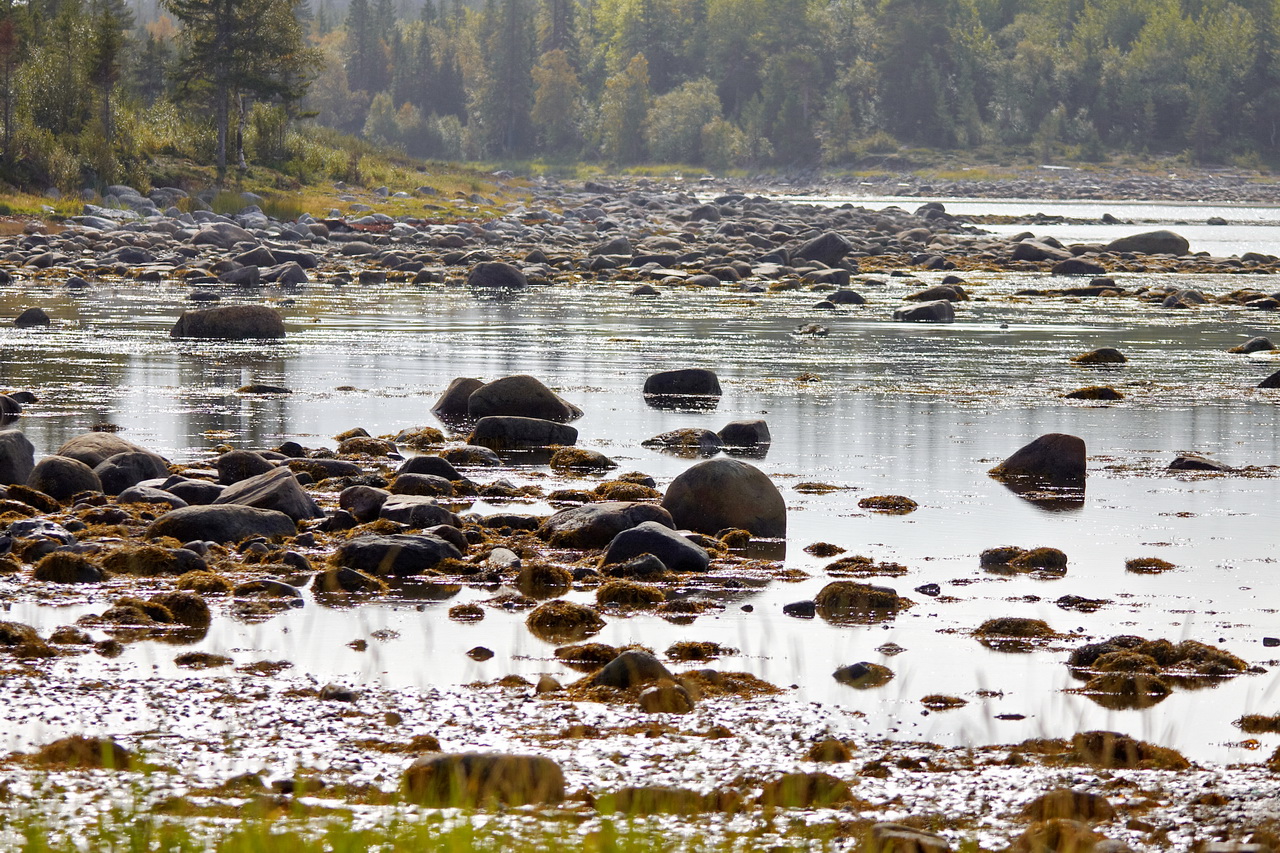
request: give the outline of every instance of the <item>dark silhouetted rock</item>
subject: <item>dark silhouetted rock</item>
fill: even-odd
[[[412,528],[424,528],[442,524],[458,527],[458,520],[455,515],[437,504],[433,498],[427,496],[407,495],[392,495],[383,503],[378,517],[406,525]]]
[[[841,235],[834,232],[829,231],[807,241],[792,252],[792,259],[816,261],[828,266],[833,266],[839,263],[853,248],[851,243]]]
[[[1168,254],[1181,256],[1189,253],[1189,243],[1187,239],[1171,231],[1161,229],[1128,236],[1114,240],[1105,246],[1108,252],[1127,252],[1139,254]]]
[[[655,521],[647,521],[620,533],[610,542],[603,560],[604,565],[623,563],[645,554],[650,554],[658,558],[670,570],[680,572],[706,572],[711,558],[706,551],[669,527]]]
[[[0,430],[0,485],[19,484],[26,485],[34,468],[34,447],[20,430]]]
[[[532,375],[514,375],[487,383],[474,391],[468,398],[467,416],[477,419],[492,416],[510,416],[541,419],[564,424],[582,416],[581,411],[558,396]]]
[[[218,472],[220,484],[230,485],[274,470],[277,466],[259,454],[252,451],[242,450],[233,450],[218,456],[214,461],[214,466]]]
[[[262,536],[271,539],[281,539],[295,536],[298,527],[292,518],[278,511],[231,504],[206,506],[191,506],[166,513],[155,520],[146,531],[146,537],[170,536],[182,542],[205,540],[222,543],[235,542],[254,536]]]
[[[657,523],[666,527],[675,527],[670,513],[657,504],[638,502],[602,502],[588,504],[559,511],[544,520],[538,530],[538,535],[554,547],[581,549],[601,548],[607,546],[621,533],[645,522]]]
[[[144,448],[108,432],[90,432],[69,439],[56,451],[56,455],[77,459],[92,468],[96,467],[108,458],[121,453],[136,452],[147,452]]]
[[[106,494],[115,495],[145,480],[168,477],[169,472],[167,462],[161,457],[148,451],[129,451],[110,456],[92,470],[101,483],[102,489]]]
[[[469,417],[468,402],[471,395],[485,384],[480,380],[474,378],[460,377],[453,380],[441,395],[433,406],[431,411],[442,419],[463,419]]]
[[[895,309],[893,316],[894,321],[911,322],[952,323],[955,318],[955,312],[951,302],[947,300],[939,300]]]
[[[215,505],[232,504],[279,511],[296,521],[325,517],[323,512],[301,486],[293,472],[287,468],[281,467],[236,483],[227,487],[215,501]]]
[[[420,474],[439,477],[452,481],[462,481],[463,477],[450,462],[438,456],[421,455],[408,458],[396,471],[397,476],[408,474]]]
[[[1085,481],[1087,468],[1085,443],[1081,438],[1067,434],[1051,433],[1040,437],[1021,448],[1006,460],[990,470],[990,475],[1003,480],[1025,479],[1043,481],[1054,484],[1081,484]]]
[[[1175,458],[1168,466],[1168,470],[1207,471],[1227,472],[1233,470],[1230,466],[1207,458],[1203,456],[1194,454],[1184,454]]]
[[[643,651],[631,650],[623,652],[614,658],[592,677],[590,684],[625,689],[647,683],[663,680],[674,681],[674,675],[653,655]]]
[[[500,262],[482,262],[472,267],[468,275],[467,284],[474,289],[511,290],[522,289],[528,287],[528,281],[524,273],[512,265]]]
[[[49,326],[51,322],[50,318],[44,310],[38,307],[33,307],[25,310],[14,319],[14,327],[21,329]]]
[[[722,394],[718,378],[712,369],[688,368],[661,372],[650,375],[646,380],[643,387],[644,397],[688,397],[719,398]]]
[[[453,544],[438,536],[427,534],[396,534],[387,536],[375,535],[360,536],[342,543],[334,553],[334,563],[375,576],[403,576],[421,574],[432,571],[443,559],[461,559],[462,554]]]
[[[733,421],[721,429],[718,434],[724,446],[731,448],[757,449],[769,446],[771,442],[771,435],[766,422],[761,419]]]
[[[556,446],[570,446],[576,443],[578,432],[576,428],[565,424],[539,418],[510,416],[488,416],[480,419],[468,441],[474,445],[487,447],[497,451]]]
[[[178,318],[169,335],[174,338],[243,339],[276,339],[285,337],[285,330],[281,314],[270,307],[254,305],[232,305],[185,312]]]
[[[103,491],[101,481],[89,466],[75,459],[55,455],[46,457],[36,464],[27,479],[27,485],[49,495],[59,501],[65,500],[78,493],[90,491],[99,492]]]
[[[727,528],[741,528],[761,537],[783,537],[786,532],[786,505],[779,491],[764,473],[749,464],[734,459],[718,458],[696,464],[677,477],[668,489],[661,505],[670,512],[677,527],[712,534]]]

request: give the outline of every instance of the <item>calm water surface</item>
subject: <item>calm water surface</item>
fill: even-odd
[[[481,300],[458,288],[313,286],[290,295],[285,342],[221,345],[172,341],[167,334],[187,291],[178,285],[102,284],[77,297],[49,288],[34,296],[13,285],[0,290],[0,317],[40,303],[55,319],[47,331],[0,327],[4,387],[32,389],[42,398],[18,424],[43,455],[97,422],[110,421],[129,439],[186,462],[209,457],[216,443],[268,448],[286,439],[333,447],[332,434],[359,425],[376,434],[435,423],[429,406],[453,377],[535,374],[585,410],[579,441],[666,483],[693,462],[648,451],[639,442],[667,429],[763,416],[775,441],[760,465],[781,487],[790,509],[785,565],[811,574],[805,582],[754,583],[717,596],[727,608],[681,627],[652,616],[611,617],[599,641],[645,643],[660,652],[677,639],[716,640],[742,652],[713,665],[751,671],[810,701],[848,705],[866,712],[872,732],[951,743],[1009,742],[1105,726],[1178,747],[1197,760],[1260,761],[1280,739],[1264,734],[1256,752],[1237,745],[1247,737],[1229,723],[1244,713],[1280,713],[1275,674],[1244,675],[1218,688],[1177,692],[1148,711],[1110,711],[1062,689],[1076,685],[1063,664],[1068,646],[1118,633],[1209,641],[1273,671],[1280,651],[1262,646],[1263,636],[1280,636],[1273,581],[1280,516],[1277,394],[1253,389],[1280,359],[1229,355],[1223,350],[1255,334],[1279,335],[1274,316],[1219,305],[1179,313],[1131,300],[1011,300],[1013,290],[1047,284],[1036,275],[974,275],[954,326],[911,326],[887,320],[902,295],[937,280],[931,275],[860,287],[870,304],[835,314],[812,309],[816,294],[667,290],[656,300],[632,299],[629,282],[536,290],[507,301]],[[510,674],[570,676],[515,615],[493,610],[479,625],[457,625],[444,615],[453,603],[490,598],[493,591],[461,587],[419,599],[340,610],[313,603],[258,625],[220,618],[196,648],[230,654],[239,662],[286,659],[318,680],[418,685],[463,683]],[[918,603],[888,623],[850,627],[784,617],[783,604],[814,595],[829,579],[803,548],[817,540],[909,567],[908,575],[884,581]],[[1056,430],[1081,435],[1090,449],[1090,479],[1083,503],[1065,511],[1046,511],[986,477],[990,466],[1035,436]],[[645,406],[639,390],[649,372],[679,366],[712,366],[726,391],[714,412],[663,412]],[[1081,638],[1028,654],[989,652],[965,632],[997,615],[1031,616]],[[980,550],[1004,544],[1059,547],[1070,555],[1068,574],[1057,581],[987,574],[977,565]],[[140,642],[109,665],[94,656],[58,664],[67,670],[120,676],[154,669],[179,677],[172,646]],[[49,630],[104,605],[49,608],[20,597],[13,580],[0,580],[10,617]],[[1204,478],[1169,475],[1164,466],[1186,450],[1256,469],[1251,476]],[[877,691],[853,691],[830,678],[835,667],[863,660],[885,662],[897,677]],[[1179,277],[1176,282],[1219,294],[1241,286],[1280,291],[1275,277]],[[906,494],[922,507],[908,516],[880,517],[857,508],[859,497]],[[552,488],[564,484],[544,467],[471,472],[479,483],[502,477]],[[1113,384],[1127,399],[1110,407],[1062,400],[1062,393],[1089,384]],[[1119,346],[1131,360],[1120,368],[1077,368],[1068,357],[1101,346]],[[1125,558],[1161,556],[1180,568],[1159,577],[1126,574]],[[933,692],[970,699],[962,710],[924,716],[918,699]],[[1064,611],[1053,602],[1066,594],[1111,600],[1092,615]],[[268,398],[235,395],[248,380],[287,385],[294,395]],[[813,479],[849,488],[821,496],[798,493],[795,484]],[[491,661],[474,664],[463,652],[481,643],[497,652]],[[796,336],[792,330],[813,321],[829,327],[826,337]],[[360,654],[345,644],[390,629]],[[942,586],[938,600],[911,591],[926,582]],[[1124,286],[1171,281],[1151,276],[1125,276]],[[878,650],[890,640],[907,650],[890,658]],[[41,723],[10,737],[39,737]],[[550,513],[544,503],[513,510]]]

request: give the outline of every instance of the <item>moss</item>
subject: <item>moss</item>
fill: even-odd
[[[913,602],[897,595],[894,589],[849,581],[833,581],[821,589],[815,598],[815,603],[820,612],[824,611],[831,615],[855,614],[879,612],[886,613],[912,606]]]
[[[1142,574],[1157,574],[1177,568],[1174,564],[1159,558],[1150,557],[1146,558],[1138,558],[1126,560],[1125,567],[1127,572]]]
[[[1270,716],[1253,714],[1243,716],[1232,723],[1245,732],[1253,734],[1262,733],[1280,733],[1280,715]]]
[[[451,620],[461,622],[477,622],[483,620],[485,616],[485,612],[483,608],[477,604],[473,603],[465,603],[449,607],[448,616]]]
[[[1000,546],[985,550],[981,553],[979,562],[981,566],[1007,565],[1024,554],[1027,550],[1014,546]]]
[[[180,590],[186,590],[203,595],[215,595],[230,594],[233,588],[231,582],[221,575],[211,571],[199,570],[185,573],[177,579],[176,588]]]
[[[680,641],[669,646],[665,653],[669,659],[681,661],[705,661],[721,656],[737,654],[737,649],[722,646],[718,643],[711,641]]]
[[[967,705],[968,701],[962,698],[941,694],[931,694],[921,698],[921,704],[931,711],[942,711],[956,709]]]
[[[596,602],[603,606],[611,605],[626,608],[635,608],[640,609],[654,606],[665,600],[665,595],[658,587],[622,579],[616,579],[605,582],[596,591]]]
[[[555,600],[542,605],[533,610],[526,619],[526,625],[532,634],[548,642],[562,642],[585,638],[599,632],[604,626],[604,621],[596,610],[588,606],[562,600]]]
[[[127,770],[133,766],[132,754],[109,738],[102,738],[75,735],[49,743],[28,757],[31,764],[77,768],[97,768]]]
[[[1078,760],[1086,764],[1108,768],[1135,769],[1185,770],[1191,768],[1191,763],[1177,751],[1138,740],[1120,733],[1101,731],[1078,733],[1072,739],[1072,754]]]
[[[600,500],[611,501],[656,501],[662,499],[662,494],[655,489],[641,484],[628,482],[620,480],[614,480],[601,483],[593,490],[593,494]]]
[[[1140,673],[1157,674],[1162,666],[1151,656],[1134,651],[1123,650],[1104,654],[1093,663],[1092,668],[1099,672]]]
[[[799,808],[829,807],[849,801],[853,796],[847,783],[829,774],[821,773],[792,773],[783,776],[766,784],[757,802],[764,807]]]
[[[899,495],[883,495],[879,496],[872,496],[860,499],[858,503],[859,507],[876,512],[899,515],[911,513],[918,508],[918,503],[907,497]]]
[[[1095,365],[1118,364],[1126,363],[1127,359],[1121,352],[1113,348],[1102,348],[1075,356],[1070,360],[1074,363],[1082,365]]]
[[[234,661],[229,657],[206,652],[189,652],[176,656],[173,663],[181,668],[194,669],[205,669],[218,668],[231,665]]]
[[[113,551],[103,558],[103,566],[113,573],[144,577],[151,577],[182,572],[182,565],[169,549],[153,545],[147,544],[138,546],[126,546]]]
[[[359,436],[349,438],[340,442],[337,452],[341,456],[355,456],[386,457],[396,449],[394,444],[386,440]]]
[[[805,552],[813,556],[820,558],[827,558],[844,553],[846,549],[836,545],[824,542],[815,542],[804,548]]]
[[[65,551],[54,551],[41,558],[34,569],[33,578],[38,581],[66,584],[87,583],[94,583],[104,579],[103,571],[87,557],[81,554]]]
[[[835,577],[855,577],[864,578],[878,576],[901,576],[907,573],[907,568],[901,564],[889,562],[885,563],[877,563],[871,558],[865,556],[856,555],[842,558],[826,566],[824,571]]]
[[[151,603],[167,609],[176,623],[195,628],[205,628],[211,624],[211,612],[205,600],[196,592],[188,591],[171,591],[157,594],[151,599]]]
[[[549,462],[551,469],[559,471],[601,471],[608,470],[618,467],[616,462],[595,451],[574,447],[561,447],[554,452]]]
[[[561,594],[571,587],[573,579],[572,575],[566,568],[549,564],[531,563],[523,566],[517,576],[515,582],[516,588],[525,595],[535,598],[545,598]]]
[[[1047,623],[1042,620],[1022,617],[998,617],[984,621],[975,632],[978,637],[1048,638],[1055,636],[1054,632]]]
[[[1010,561],[1011,566],[1021,569],[1041,569],[1061,572],[1066,570],[1068,561],[1066,554],[1058,549],[1046,547],[1039,547],[1024,552]]]
[[[1074,399],[1094,401],[1118,401],[1124,399],[1124,395],[1110,386],[1086,386],[1070,392],[1064,395],[1064,399]]]
[[[404,445],[412,449],[419,450],[429,449],[444,444],[446,438],[442,431],[433,427],[424,427],[416,429],[403,431],[394,437],[395,443]]]
[[[804,760],[825,763],[844,763],[852,760],[852,754],[850,749],[843,741],[829,737],[812,745],[805,753]]]

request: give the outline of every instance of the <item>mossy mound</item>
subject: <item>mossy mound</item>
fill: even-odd
[[[480,605],[473,603],[464,603],[450,607],[448,613],[448,618],[454,621],[463,622],[477,622],[483,620],[485,616],[485,611]]]
[[[1072,740],[1072,757],[1084,764],[1113,769],[1140,769],[1183,770],[1190,769],[1192,765],[1187,759],[1175,750],[1138,740],[1120,733],[1103,731],[1092,731],[1076,734]]]
[[[1064,395],[1064,399],[1073,399],[1095,401],[1118,401],[1124,399],[1124,394],[1109,386],[1086,386],[1070,392]]]
[[[546,598],[562,594],[572,586],[573,575],[566,569],[560,566],[540,563],[531,563],[523,566],[515,579],[515,586],[522,593],[533,598]]]
[[[224,595],[232,593],[233,585],[229,580],[221,575],[211,571],[203,570],[198,570],[185,573],[178,578],[176,584],[177,589],[190,591],[202,595]]]
[[[211,611],[204,599],[197,593],[190,591],[168,591],[152,597],[151,603],[165,608],[171,615],[174,622],[193,628],[207,628],[211,623]]]
[[[869,557],[858,555],[854,555],[837,560],[827,565],[823,571],[835,577],[844,577],[865,578],[879,576],[894,577],[904,575],[908,572],[906,567],[898,563],[889,562],[879,563]]]
[[[1118,350],[1113,348],[1101,348],[1075,356],[1071,360],[1074,364],[1087,365],[1101,365],[1122,364],[1127,362],[1127,358]]]
[[[809,545],[804,548],[805,552],[813,556],[820,558],[829,558],[840,554],[845,553],[846,549],[830,543],[822,542],[817,542]]]
[[[846,763],[852,759],[852,752],[846,743],[836,738],[828,737],[812,745],[805,753],[804,760],[822,763]]]
[[[36,566],[33,575],[34,580],[53,583],[66,584],[97,583],[105,578],[104,570],[85,555],[66,551],[55,551],[42,557]]]
[[[665,600],[666,597],[662,590],[654,586],[616,578],[605,583],[598,588],[595,599],[599,605],[641,609],[655,606]]]
[[[898,595],[894,589],[851,581],[833,581],[822,588],[814,599],[818,613],[830,621],[849,621],[872,620],[887,618],[913,605],[912,601]]]
[[[858,501],[858,507],[885,514],[893,514],[898,515],[911,513],[918,508],[918,503],[908,497],[900,495],[882,495],[863,498]]]
[[[29,763],[45,766],[76,768],[91,768],[129,770],[134,764],[132,753],[109,738],[88,737],[80,735],[74,735],[51,742],[26,758]]]
[[[1159,574],[1176,568],[1176,565],[1160,558],[1149,557],[1125,560],[1125,568],[1127,572],[1139,574]]]
[[[548,642],[559,643],[576,641],[595,634],[603,628],[605,623],[596,610],[588,606],[562,600],[555,600],[542,605],[533,610],[526,619],[526,626],[535,636]]]
[[[592,492],[597,499],[605,501],[656,501],[662,499],[662,493],[647,485],[619,480],[612,480],[599,484]]]
[[[679,641],[668,647],[665,653],[669,659],[680,661],[706,661],[722,656],[738,654],[738,649],[723,646],[713,641]]]
[[[962,698],[941,694],[931,694],[924,697],[920,700],[922,705],[926,708],[932,711],[942,711],[956,709],[967,705],[968,701]]]
[[[196,553],[182,549],[172,549],[152,544],[125,546],[112,551],[103,558],[103,567],[112,573],[143,577],[152,577],[166,575],[181,575],[205,568],[205,561]]]
[[[984,621],[976,630],[975,635],[979,637],[1005,637],[1023,639],[1043,639],[1057,636],[1052,628],[1043,620],[1021,617],[998,617]]]
[[[387,440],[363,436],[354,436],[341,441],[337,450],[338,456],[353,456],[386,457],[396,450],[395,444]]]

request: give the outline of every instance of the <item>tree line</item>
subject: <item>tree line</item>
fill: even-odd
[[[679,163],[709,168],[857,163],[911,146],[950,149],[1015,147],[1045,157],[1099,158],[1109,151],[1186,152],[1199,161],[1270,162],[1280,143],[1280,0],[468,0],[351,0],[341,15],[322,0],[163,0],[144,27],[123,0],[6,0],[0,11],[0,171],[9,182],[73,187],[129,179],[159,153],[184,155],[226,171],[260,161],[300,173],[326,168],[315,140],[341,134],[424,158]]]

